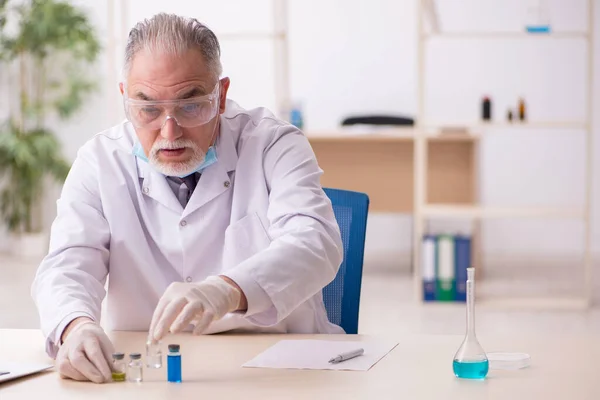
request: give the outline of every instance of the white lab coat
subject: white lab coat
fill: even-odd
[[[127,121],[98,134],[80,149],[57,203],[57,216],[52,226],[49,253],[40,265],[32,287],[32,294],[39,310],[42,331],[47,337],[47,351],[53,357],[57,351],[56,344],[64,327],[76,316],[88,316],[99,321],[107,276],[108,286],[106,325],[110,330],[147,330],[155,307],[168,285],[176,281],[199,282],[210,275],[223,274],[234,280],[248,297],[248,312],[230,314],[212,324],[207,333],[233,330],[290,333],[343,333],[342,329],[328,321],[320,290],[335,277],[342,259],[342,243],[330,202],[320,187],[321,171],[306,137],[295,127],[277,119],[267,110],[260,108],[247,111],[228,99],[216,146],[218,162],[204,170],[187,206],[183,209],[164,176],[131,153],[136,138],[134,128]]]

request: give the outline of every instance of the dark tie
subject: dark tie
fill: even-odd
[[[184,208],[187,203],[188,203],[200,177],[200,173],[195,173],[184,178],[170,176],[166,179],[168,179],[181,185],[183,183],[186,187],[188,191],[185,200],[180,197],[181,193],[176,195]]]
[[[187,200],[188,202],[197,184],[197,180],[196,173],[190,175],[183,178],[182,179],[183,182],[186,186],[188,189]]]

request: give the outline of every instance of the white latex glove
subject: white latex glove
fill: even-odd
[[[193,334],[199,335],[215,320],[222,318],[227,313],[238,309],[241,296],[240,291],[222,279],[216,276],[212,276],[200,283],[184,283],[176,282],[171,284],[160,299],[153,316],[149,331],[154,340],[159,341],[170,331],[174,333],[180,332],[190,324],[194,325]]]
[[[56,359],[56,364],[58,371],[62,378],[68,378],[80,381],[91,381],[97,383],[109,382],[112,378],[112,355],[114,352],[114,346],[101,327],[93,321],[87,321],[79,324],[69,333],[65,341],[59,349]]]

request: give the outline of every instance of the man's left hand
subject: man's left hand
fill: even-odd
[[[193,333],[197,335],[203,333],[213,320],[219,319],[229,312],[239,309],[242,295],[240,290],[220,277],[212,276],[199,283],[189,283],[175,282],[170,285],[161,298],[155,310],[150,327],[149,333],[156,341],[160,340],[169,332],[176,333],[182,331],[190,324],[194,325]]]

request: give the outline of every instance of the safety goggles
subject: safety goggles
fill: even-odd
[[[128,120],[137,128],[155,130],[161,129],[164,124],[169,118],[174,119],[179,126],[185,128],[191,128],[206,124],[216,116],[218,111],[218,101],[220,89],[220,81],[218,81],[214,88],[212,93],[203,96],[180,100],[165,100],[153,101],[137,100],[129,98],[124,98],[125,113]]]

